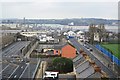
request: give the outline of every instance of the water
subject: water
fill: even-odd
[[[81,30],[88,31],[89,27],[90,26],[70,26],[66,25],[54,24],[46,24],[42,25],[45,26],[55,28],[61,28],[62,31],[65,27],[66,28],[74,30]],[[109,31],[116,32],[118,32],[118,26],[109,26],[105,25],[105,29]],[[40,25],[40,24],[39,23],[39,25]]]
[[[70,26],[66,25],[54,24],[44,24],[40,25],[42,24],[37,24],[37,26],[43,26],[50,27],[54,29],[55,28],[60,28],[61,30],[70,29],[75,30],[79,30],[88,31],[89,27],[90,26]],[[105,29],[109,31],[116,32],[118,32],[118,26],[111,26],[105,25]],[[20,32],[17,30],[3,30],[5,31],[1,30],[3,31],[0,30],[0,34],[2,32],[7,33],[11,32],[12,33]]]

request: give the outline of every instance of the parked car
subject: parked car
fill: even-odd
[[[93,51],[92,47],[91,49],[90,47],[90,51]]]

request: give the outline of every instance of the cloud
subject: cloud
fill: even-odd
[[[3,3],[2,6],[2,12],[3,18],[24,18],[22,17],[31,18],[73,18],[88,17],[92,17],[109,18],[115,18],[116,20],[117,16],[118,10],[117,8],[118,8],[117,2],[88,2],[37,2],[39,3],[33,2],[16,2],[10,3],[12,2],[6,2],[8,3]]]

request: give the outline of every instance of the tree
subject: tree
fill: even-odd
[[[74,71],[73,70],[73,63],[71,59],[63,57],[56,57],[58,58],[54,58],[52,62],[53,67],[52,68],[53,70],[58,71],[61,73],[66,73]]]
[[[94,42],[94,38],[95,26],[96,25],[92,24],[89,26],[89,36],[90,34],[89,38],[90,36],[89,40],[90,44],[93,44]]]

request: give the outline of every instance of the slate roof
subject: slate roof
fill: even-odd
[[[87,60],[83,62],[75,67],[76,68],[76,72],[79,73],[80,73],[90,66],[89,61],[88,62]]]
[[[74,67],[75,65],[76,78],[101,78],[102,76],[103,75],[99,72],[100,71],[96,72],[94,67],[93,64],[92,65],[90,61],[85,59],[80,53],[79,55],[74,58],[73,61]]]
[[[80,53],[79,55],[74,58],[73,57],[73,62],[75,62],[79,60],[79,59],[83,57]]]
[[[73,45],[68,42],[62,45],[56,45],[55,44],[54,49],[62,49],[64,46],[69,45],[73,47],[74,49],[75,47]]]
[[[73,59],[73,63],[76,67],[78,65],[86,59],[80,54],[75,58]]]
[[[89,76],[88,78],[101,78],[102,74],[99,72],[95,72],[95,73]]]
[[[77,78],[86,78],[93,74],[95,72],[93,67],[91,66],[90,66],[81,72],[77,74]]]

